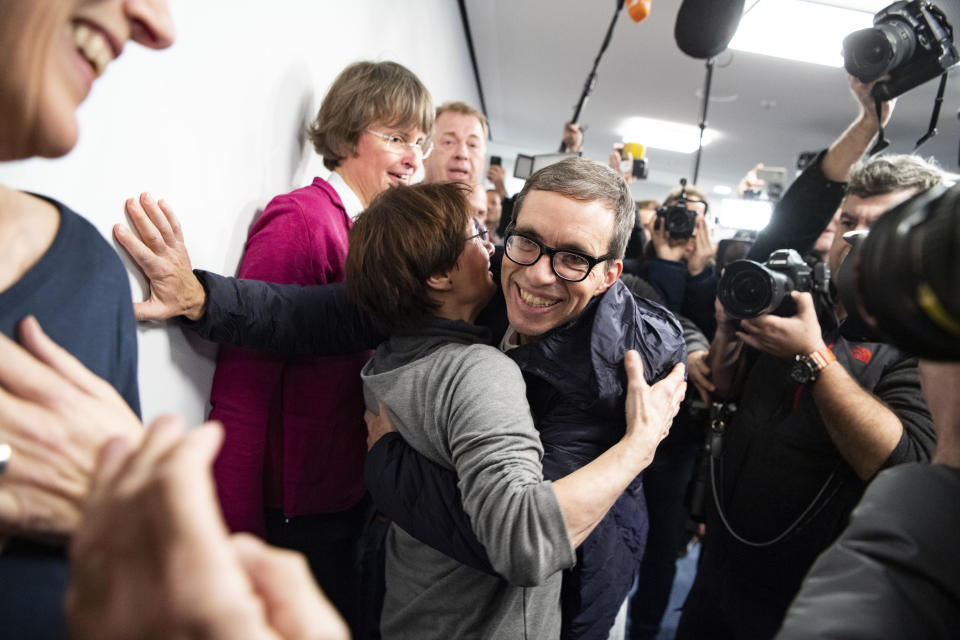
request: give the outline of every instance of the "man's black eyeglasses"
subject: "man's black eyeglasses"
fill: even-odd
[[[504,244],[506,257],[516,263],[523,266],[529,266],[535,264],[543,254],[549,255],[551,268],[556,276],[566,281],[575,282],[583,281],[597,264],[615,257],[613,253],[597,257],[570,250],[560,250],[549,247],[538,241],[514,230],[511,226],[506,232]]]

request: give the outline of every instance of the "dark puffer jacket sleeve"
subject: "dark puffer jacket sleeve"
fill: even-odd
[[[413,449],[397,432],[385,434],[369,451],[365,463],[365,482],[379,510],[399,527],[415,538],[465,565],[492,575],[496,575],[483,545],[478,539],[463,506],[456,473],[433,462]]]
[[[243,347],[268,350],[284,355],[338,355],[375,348],[384,338],[367,315],[353,303],[342,283],[307,286],[274,283],[226,277],[200,270],[194,271],[207,293],[207,306],[203,317],[197,323],[182,319],[183,325],[208,340]]]

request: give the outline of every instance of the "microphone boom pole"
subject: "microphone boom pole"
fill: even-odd
[[[706,74],[702,100],[701,115],[699,123],[699,142],[694,165],[692,184],[697,184],[702,151],[703,151],[703,141],[704,131],[707,125],[707,114],[711,89],[714,60],[715,59],[711,58],[706,61]]]
[[[611,40],[613,31],[620,13],[624,5],[624,0],[616,0],[616,9],[600,49],[594,61],[593,66],[586,80],[583,91],[575,108],[571,123],[577,124],[583,107],[595,87],[597,79],[597,68],[602,57],[608,47]],[[565,145],[562,141],[559,148],[560,153],[565,152]]]

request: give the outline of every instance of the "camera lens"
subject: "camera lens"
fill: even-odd
[[[737,260],[727,266],[718,286],[718,296],[728,315],[734,318],[743,319],[756,317],[774,308],[773,299],[775,286],[769,269],[758,263],[747,260]]]
[[[668,228],[671,231],[682,231],[686,224],[687,215],[685,209],[675,208],[671,210],[667,220]]]
[[[696,213],[690,210],[684,204],[674,204],[665,212],[665,227],[672,238],[688,238],[692,237],[695,229],[695,223]]]
[[[912,57],[916,46],[916,38],[912,28],[906,23],[898,19],[891,19],[877,24],[874,28],[855,31],[843,40],[844,65],[848,73],[858,78],[861,82],[868,83],[896,68]]]
[[[749,272],[745,272],[740,274],[731,284],[732,290],[735,298],[744,305],[754,307],[763,306],[766,301],[769,297],[769,287],[763,278],[758,274]]]
[[[886,213],[873,226],[861,249],[856,281],[857,301],[889,340],[903,349],[924,358],[960,360],[960,298],[957,294],[956,284],[960,277],[960,184],[949,190],[935,188],[917,195]]]

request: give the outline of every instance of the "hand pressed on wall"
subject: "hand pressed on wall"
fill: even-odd
[[[144,192],[138,199],[129,198],[126,202],[126,210],[137,234],[120,224],[114,226],[114,234],[118,242],[130,255],[149,281],[150,293],[146,301],[133,304],[137,320],[159,321],[182,315],[197,321],[203,314],[206,295],[202,286],[193,273],[190,259],[185,246],[181,227],[171,207],[163,200],[157,201]]]

